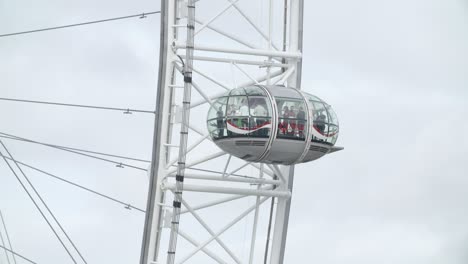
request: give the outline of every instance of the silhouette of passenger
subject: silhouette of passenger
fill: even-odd
[[[289,115],[288,115],[290,119],[289,121],[288,134],[290,135],[294,135],[297,125],[297,120],[293,119],[296,118],[296,113],[294,107],[295,106],[291,106],[289,111]]]
[[[321,134],[324,134],[325,132],[325,124],[326,116],[322,114],[320,114],[317,119],[316,122],[316,127]]]
[[[243,99],[241,107],[239,108],[240,114],[241,117],[242,115],[241,121],[241,125],[243,128],[247,128],[248,122],[249,112],[249,108],[245,99],[244,101]]]
[[[279,128],[281,133],[283,134],[287,134],[287,132],[289,124],[289,114],[290,114],[288,106],[284,106],[283,108],[283,112],[281,116],[282,118],[281,122],[279,124]]]
[[[302,106],[300,106],[296,118],[297,118],[298,126],[298,136],[302,138],[304,137],[304,133],[305,121],[306,121],[305,116],[305,111],[304,111]]]
[[[256,128],[257,129],[263,125],[265,124],[265,118],[268,114],[266,109],[264,105],[262,103],[258,103],[254,109],[253,114],[253,115],[257,117],[255,118]],[[259,129],[256,134],[260,136],[263,136],[267,134],[267,130],[265,129]]]
[[[226,122],[228,122],[232,125],[235,125],[237,122],[237,118],[233,118],[233,116],[236,116],[236,108],[234,104],[230,104],[227,113],[228,118],[227,118]],[[232,136],[232,131],[227,128],[227,134],[228,136]]]
[[[218,137],[223,137],[224,135],[224,116],[221,105],[218,109],[217,114],[217,123],[218,133]]]

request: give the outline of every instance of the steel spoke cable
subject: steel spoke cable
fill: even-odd
[[[34,192],[40,200],[53,219],[66,237],[72,246],[78,254],[85,264],[87,264],[87,262],[68,234],[63,227],[47,204],[29,179],[26,174],[21,168],[12,155],[4,143],[0,140],[0,142],[3,147],[6,151],[8,155],[21,173],[28,183]],[[4,153],[0,153],[2,156],[3,154]]]
[[[145,213],[145,210],[142,209],[134,206],[130,204],[109,196],[93,190],[89,188],[83,186],[55,175],[51,173],[45,171],[38,168],[17,160],[14,160],[8,157],[2,155],[2,157],[15,162],[23,166],[41,173],[45,175],[49,176],[58,180],[79,188],[99,196],[101,197],[125,206],[132,209]]]
[[[36,264],[38,263],[36,262],[35,262],[25,257],[20,254],[13,251],[1,245],[0,246],[0,247],[6,250],[14,255],[19,257],[29,262],[29,263]]]
[[[39,144],[45,146],[57,148],[61,148],[71,150],[93,154],[94,154],[111,157],[120,158],[128,160],[136,161],[141,162],[149,163],[152,161],[142,159],[118,155],[106,153],[94,151],[82,149],[65,146],[53,144],[38,142],[31,142],[31,140],[27,140],[20,138],[12,136],[10,136],[0,135],[1,138],[3,138],[20,141],[28,143]]]
[[[123,166],[127,167],[144,171],[147,171],[147,169],[136,166],[121,162],[119,162],[112,160],[88,154],[57,146],[52,146],[52,145],[24,138],[1,132],[0,131],[0,135],[5,135],[11,137],[17,138],[27,142],[34,143],[54,148],[60,150],[91,158],[107,162],[112,163],[118,166],[123,167]]]
[[[0,209],[0,219],[2,222],[3,227],[5,231],[8,244],[9,244],[9,247],[12,251],[13,249],[9,235],[8,230],[6,226],[5,219],[4,219],[2,211]],[[13,260],[15,264],[17,263],[16,260],[14,253],[13,255]]]
[[[0,153],[3,158],[5,162],[8,166],[10,170],[14,175],[20,184],[31,200],[50,228],[59,241],[62,246],[75,264],[77,264],[77,263],[73,256],[61,238],[44,213],[32,196],[24,184],[21,180],[16,172],[10,164],[3,154],[3,153],[0,149]],[[3,143],[0,139],[0,142],[3,146]]]
[[[6,246],[6,244],[3,237],[2,231],[0,228],[0,241],[2,246]],[[8,264],[11,264],[9,255],[7,250],[6,249],[5,247],[4,249],[5,253]]]
[[[149,15],[152,15],[160,13],[160,11],[155,11],[151,12],[143,13],[132,15],[124,16],[105,19],[72,24],[65,25],[53,27],[37,29],[33,30],[19,32],[4,34],[0,35],[0,37],[7,37],[11,36],[27,34],[54,30],[67,28],[81,26],[93,24],[106,22],[120,20],[138,17],[140,18],[144,18]]]
[[[1,102],[2,101],[16,102],[27,103],[37,104],[52,105],[57,106],[76,107],[81,108],[96,109],[101,110],[120,111],[127,114],[130,114],[134,112],[137,113],[148,113],[152,114],[156,113],[154,111],[137,109],[125,108],[108,107],[102,106],[87,105],[77,104],[59,103],[55,102],[43,101],[29,100],[12,98],[8,98],[0,97]]]

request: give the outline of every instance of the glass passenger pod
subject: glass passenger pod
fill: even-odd
[[[338,122],[335,114],[330,106],[317,97],[299,91],[295,89],[281,86],[250,86],[231,90],[227,95],[219,98],[214,102],[208,114],[208,130],[213,141],[223,150],[235,156],[248,161],[283,164],[291,164],[310,161],[319,158],[329,152],[336,141],[338,136]]]
[[[265,91],[265,90],[258,86],[252,86],[248,87],[233,89],[225,96],[221,97],[215,101],[208,114],[208,128],[210,135],[217,145],[224,150],[229,153],[240,158],[251,161],[257,161],[265,152],[270,139],[272,124],[272,108],[271,101]]]

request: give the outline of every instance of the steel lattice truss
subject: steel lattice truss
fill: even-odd
[[[180,175],[180,153],[187,157],[183,162],[183,192],[179,196],[181,204],[177,247],[168,254],[175,254],[175,263],[263,263],[265,257],[269,263],[283,263],[294,167],[265,164],[249,163],[231,156],[218,148],[210,140],[206,124],[206,114],[214,99],[234,88],[255,84],[277,84],[300,88],[302,45],[302,0],[260,0],[256,1],[238,0],[210,0],[194,1],[195,16],[194,43],[192,47],[187,28],[192,1],[162,0],[161,48],[154,149],[150,180],[151,178],[141,264],[166,262],[170,230],[174,231],[174,192],[181,190],[176,180],[176,175]],[[186,98],[187,84],[184,90],[184,74],[187,70],[187,63],[191,64],[191,55],[187,56],[187,48],[194,51],[191,85],[191,98]],[[181,139],[181,133],[185,120],[188,124],[187,140]],[[189,106],[184,112],[184,104]]]

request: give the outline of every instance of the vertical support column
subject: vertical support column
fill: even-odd
[[[183,200],[182,198],[184,182],[186,162],[187,147],[189,127],[190,117],[190,110],[192,81],[193,59],[195,30],[195,0],[188,0],[187,5],[188,14],[187,19],[186,57],[184,65],[184,82],[183,105],[182,120],[180,134],[179,152],[176,179],[176,187],[174,192],[173,209],[171,224],[171,229],[167,261],[167,264],[171,264],[175,263],[175,256],[176,252],[181,208]]]
[[[167,150],[164,145],[168,140],[170,125],[169,115],[171,104],[171,89],[169,86],[174,74],[174,59],[175,55],[170,46],[174,39],[174,34],[175,10],[176,0],[161,0],[160,48],[157,98],[156,98],[152,160],[150,170],[150,174],[148,196],[145,219],[142,247],[140,260],[140,264],[149,264],[157,262],[160,241],[161,237],[161,230],[163,214],[163,210],[162,206],[164,198],[164,194],[161,188],[161,181],[166,176],[165,167],[167,154]]]
[[[272,243],[270,262],[272,264],[282,264],[284,260],[285,251],[290,209],[292,197],[288,198],[278,198],[275,221],[274,232]],[[289,41],[288,52],[302,52],[303,25],[303,12],[304,0],[290,0],[289,11]],[[292,87],[297,89],[301,89],[301,80],[302,62],[297,59],[291,58],[286,62],[296,69],[290,76],[287,81],[288,87]],[[294,166],[283,166],[281,170],[287,181],[284,185],[289,190],[292,192],[294,176]]]
[[[292,197],[287,198],[281,197],[277,197],[278,200],[276,208],[276,214],[274,228],[274,233],[272,241],[270,264],[282,264],[284,260],[285,247],[286,243],[287,234],[291,201]],[[282,175],[289,175],[286,179],[286,183],[284,183],[283,188],[287,188],[287,189],[292,191],[293,186],[294,172],[294,166],[285,166],[281,168]]]

